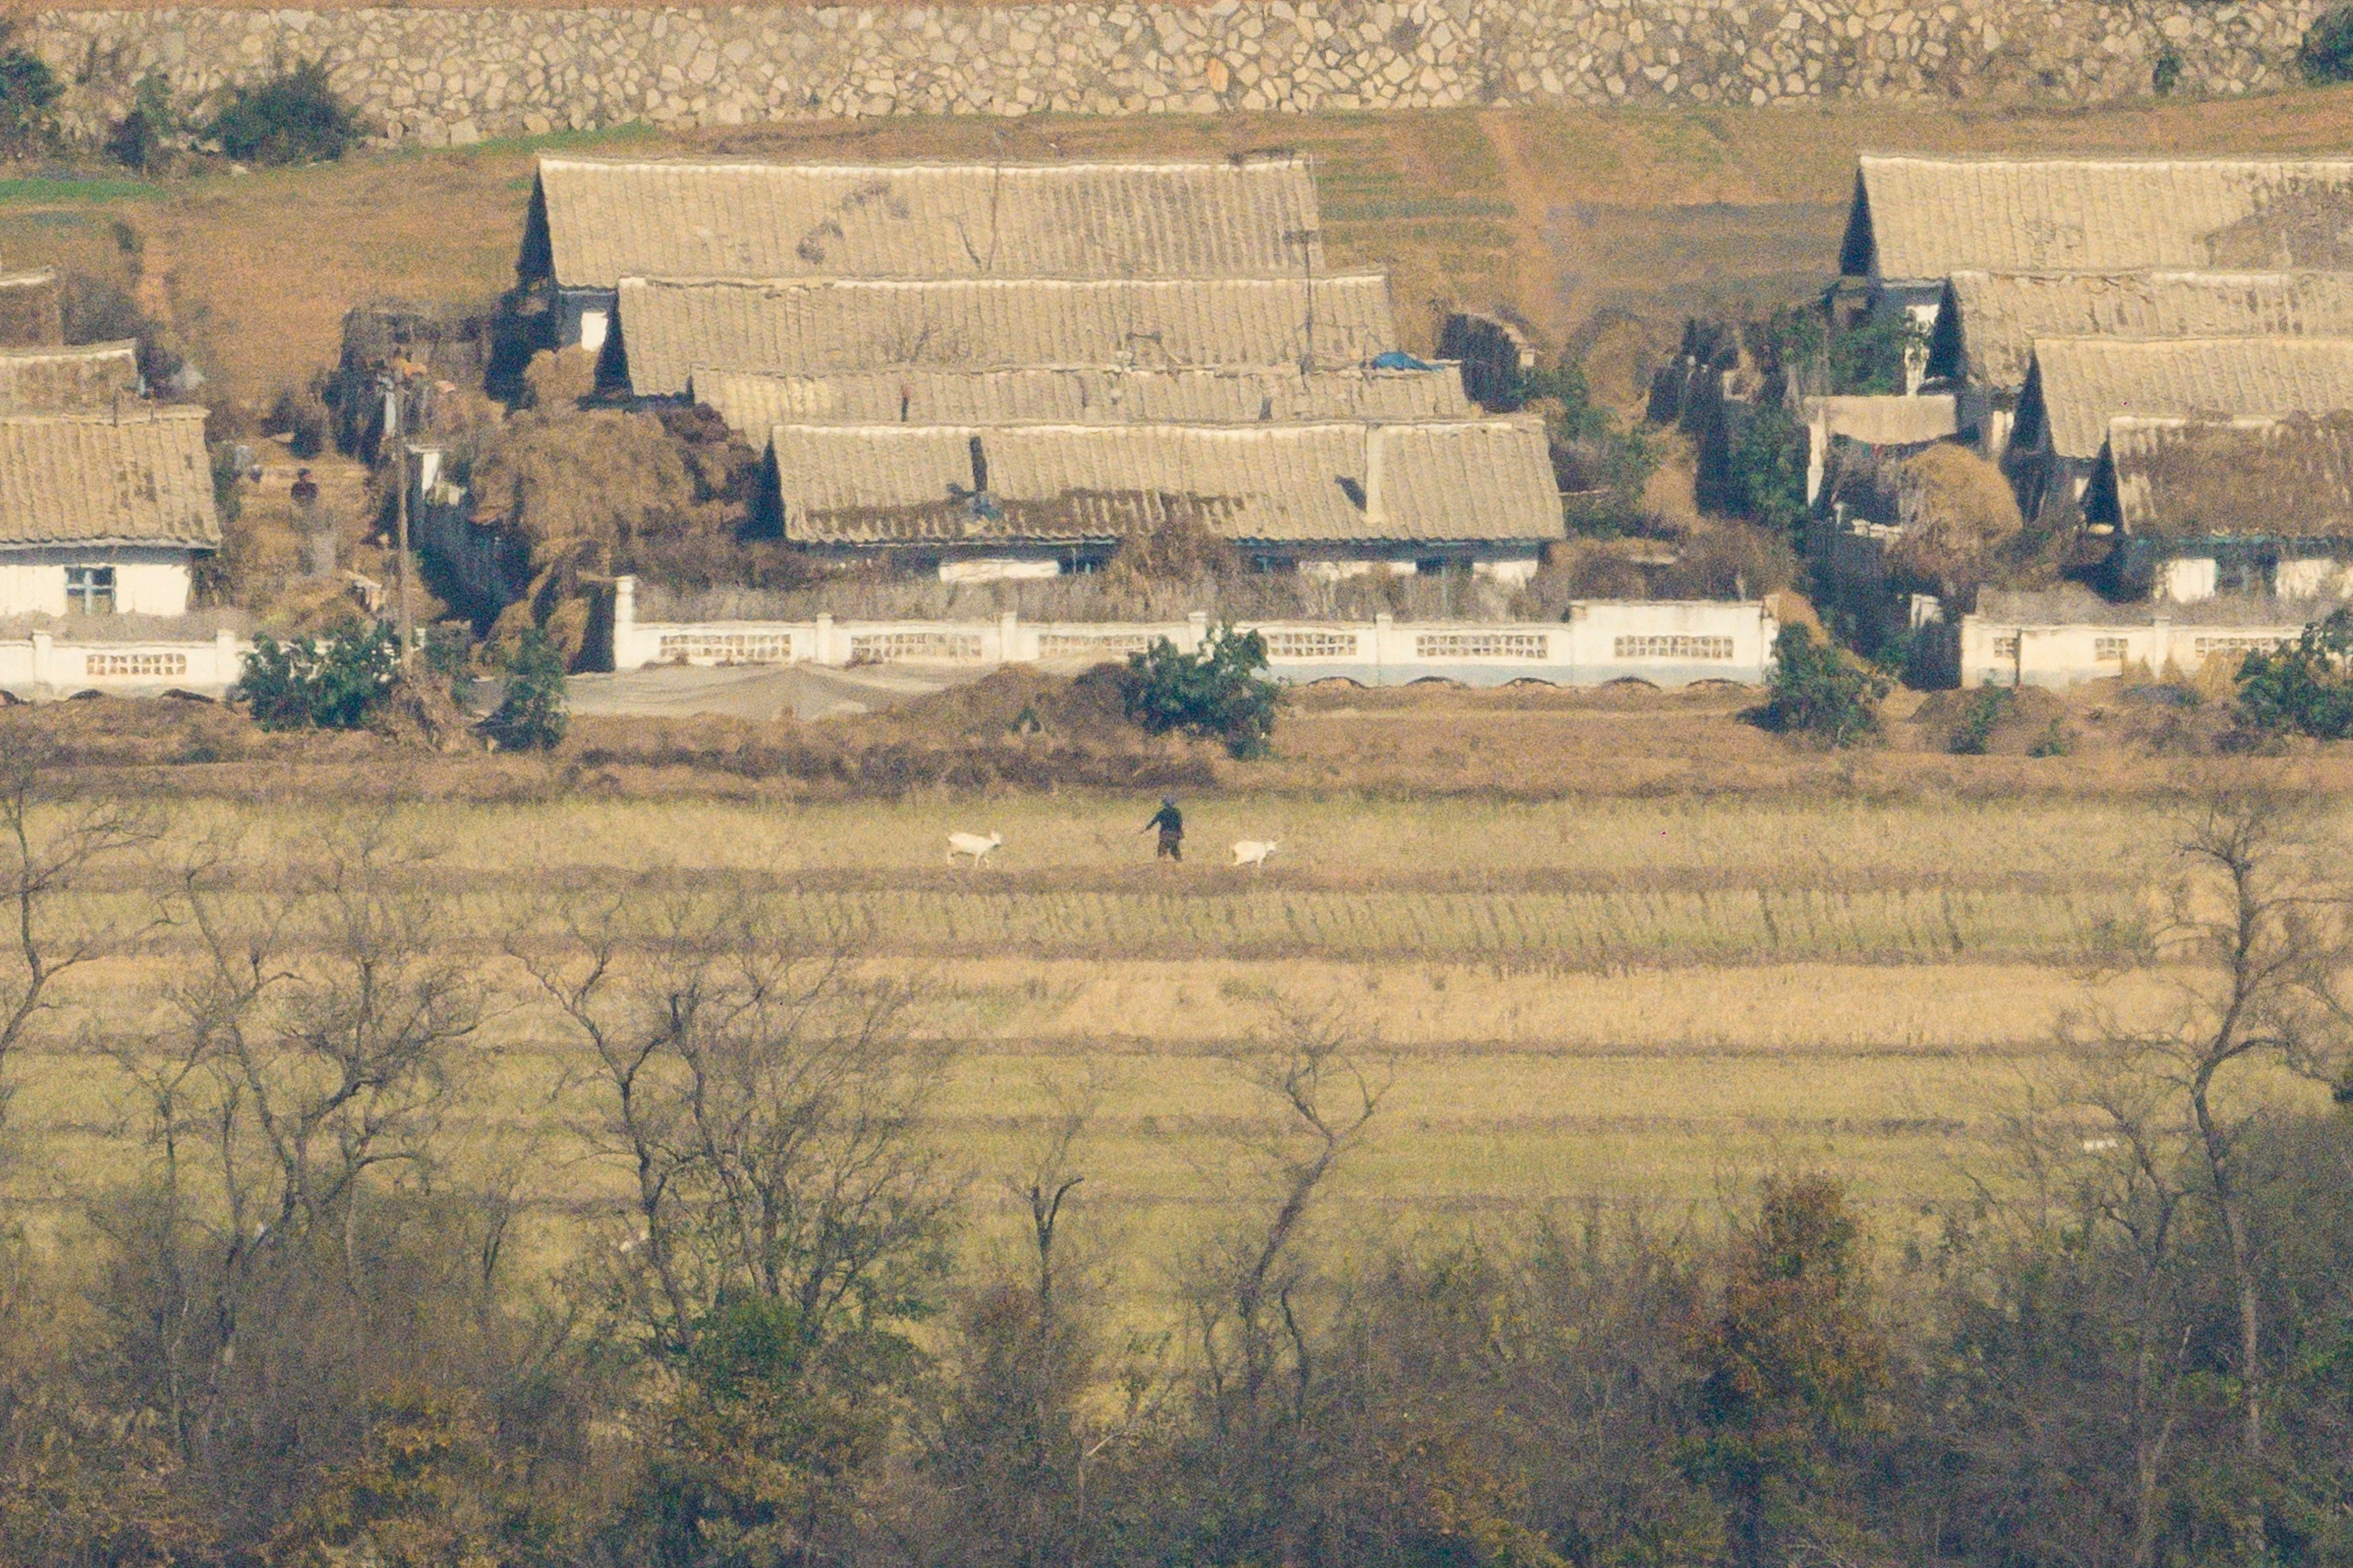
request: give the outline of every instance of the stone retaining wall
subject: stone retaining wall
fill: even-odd
[[[439,144],[643,121],[675,127],[906,113],[1140,113],[1609,103],[1758,104],[1832,98],[2104,100],[2147,94],[2161,58],[2182,93],[2242,94],[2292,82],[2295,52],[2317,0],[2105,3],[2101,0],[1220,0],[1200,5],[1123,4],[882,8],[173,10],[48,12],[29,26],[30,44],[69,83],[61,117],[74,134],[102,135],[142,76],[159,71],[190,97],[267,75],[276,64],[323,58],[337,88],[386,138]]]

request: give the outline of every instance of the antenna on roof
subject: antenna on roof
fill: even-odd
[[[1302,247],[1303,277],[1305,288],[1305,346],[1301,363],[1302,378],[1311,375],[1315,366],[1315,298],[1314,289],[1314,278],[1313,268],[1315,243],[1320,237],[1320,231],[1306,228],[1285,231],[1283,237],[1286,243],[1297,243]]]

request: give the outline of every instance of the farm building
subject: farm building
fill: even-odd
[[[2222,590],[2300,597],[2341,594],[2348,585],[2344,563],[2353,559],[2353,413],[2313,416],[2200,421],[2123,416],[2113,420],[2084,501],[2087,521],[2118,535],[2116,571],[2127,591],[2152,587],[2158,596],[2179,602],[2207,598]]]
[[[2353,274],[2147,272],[2127,273],[1998,273],[1961,270],[1951,277],[1928,344],[1926,380],[1959,391],[1968,402],[1968,424],[1981,428],[1983,447],[1997,458],[2003,451],[2038,338],[2172,339],[2238,337],[2353,337]]]
[[[1930,344],[1927,374],[2014,397],[2023,387],[2036,339],[2048,337],[2138,340],[2240,337],[2353,337],[2353,273],[2002,273],[1955,272]]]
[[[2037,340],[2008,456],[2022,509],[2031,518],[2051,505],[2073,506],[2082,500],[2106,442],[2111,421],[2123,415],[2162,419],[2207,419],[2326,413],[2353,408],[2353,339],[2236,337],[2150,341],[2049,338]]]
[[[1194,279],[1314,276],[1323,270],[1316,194],[1304,159],[1273,157],[1192,163],[942,164],[781,164],[748,163],[542,159],[526,223],[519,275],[525,285],[544,280],[556,293],[559,342],[597,348],[611,321],[615,296],[624,278],[881,279]]]
[[[1041,575],[1092,568],[1130,534],[1176,521],[1193,521],[1236,543],[1255,569],[1345,574],[1377,569],[1412,573],[1460,568],[1516,581],[1534,574],[1544,544],[1564,537],[1561,511],[1541,422],[1527,417],[1388,425],[914,426],[782,425],[770,435],[785,537],[815,552],[881,555],[950,577]]]
[[[194,559],[219,548],[220,535],[202,407],[141,407],[134,416],[0,416],[0,616],[179,615],[187,610]]]
[[[1342,419],[1384,421],[1469,417],[1475,414],[1452,365],[1428,370],[1381,370],[1366,367],[1306,373],[1284,367],[1236,367],[1210,370],[1052,367],[969,373],[913,368],[825,378],[698,370],[691,375],[691,396],[718,412],[737,433],[763,440],[776,425],[788,423],[999,425],[1004,424],[1231,424]]]
[[[1962,428],[1957,400],[1952,395],[1929,395],[1905,396],[1867,395],[1805,397],[1801,405],[1808,434],[1807,501],[1810,504],[1820,496],[1834,447],[1843,445],[1901,455],[1936,442],[1954,438]]]
[[[1008,279],[742,281],[628,279],[617,288],[617,329],[605,342],[599,379],[641,397],[682,395],[696,367],[806,376],[841,375],[898,366],[972,371],[1044,366],[1181,368],[1306,366],[1327,369],[1359,364],[1391,348],[1395,336],[1385,278],[1372,274],[1324,279]]]
[[[1841,274],[1881,309],[1908,308],[1926,324],[1942,300],[1946,280],[1957,272],[2124,272],[2147,269],[2257,271],[2340,269],[2353,263],[2353,234],[2344,218],[2353,196],[2353,160],[2232,159],[1947,159],[1908,156],[1862,157],[1841,258]]]
[[[2192,674],[2210,658],[2273,649],[2299,637],[2306,626],[2338,606],[2335,601],[2228,595],[2192,604],[2114,604],[2077,586],[2052,591],[2018,593],[1989,590],[1980,595],[1978,612],[1964,617],[1959,633],[1960,685],[1968,688],[1991,685],[2057,688],[2133,674]]]
[[[112,410],[121,400],[136,397],[142,390],[135,342],[127,341],[82,346],[0,349],[0,414],[54,412],[101,412]]]

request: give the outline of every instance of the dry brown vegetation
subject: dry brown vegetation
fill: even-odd
[[[2116,691],[2068,700],[2036,694],[1984,757],[1945,755],[1953,700],[1934,699],[1894,724],[1887,748],[1837,757],[1799,750],[1738,721],[1746,694],[1316,689],[1298,694],[1263,764],[1133,737],[1101,686],[1012,672],[867,720],[764,725],[584,721],[554,758],[428,757],[370,737],[265,737],[216,707],[86,702],[0,718],[62,739],[86,780],[168,805],[175,843],[235,844],[223,896],[259,897],[342,821],[383,810],[407,877],[455,919],[439,941],[497,987],[526,988],[497,953],[519,911],[557,888],[592,898],[717,897],[923,991],[924,1036],[955,1049],[934,1114],[956,1158],[981,1173],[1006,1168],[1052,1119],[1056,1087],[1085,1078],[1101,1088],[1098,1203],[1152,1230],[1210,1211],[1219,1162],[1255,1100],[1226,1058],[1283,1001],[1345,1007],[1394,1080],[1381,1133],[1356,1156],[1342,1194],[1353,1224],[1380,1228],[1438,1214],[1504,1214],[1597,1194],[1675,1206],[1787,1162],[1832,1163],[1890,1215],[1955,1190],[2010,1082],[2049,1053],[2059,1016],[2095,995],[2126,1016],[2162,998],[2164,973],[2143,966],[2166,815],[2182,776],[2150,743],[2147,712]],[[476,1083],[457,1122],[477,1152],[536,1149],[532,1202],[557,1214],[595,1212],[617,1194],[563,1152],[578,1045],[520,1001],[485,1019]],[[26,1062],[18,1118],[66,1167],[105,1159],[125,1087],[92,1066],[89,1039],[53,1042]],[[188,959],[189,931],[164,930],[90,976],[108,1028],[132,1028]],[[1193,829],[1186,865],[1155,867],[1136,830],[1163,784],[1177,785]],[[942,850],[949,830],[1000,831],[1007,846],[980,870],[951,869]],[[2073,757],[2023,756],[2048,708],[2088,737]],[[126,920],[148,895],[144,875],[121,870],[85,897]],[[1263,873],[1222,864],[1238,837],[1281,841]],[[2335,754],[2306,759],[2318,783],[2347,784]],[[2111,980],[2087,990],[2086,965],[2121,961]]]

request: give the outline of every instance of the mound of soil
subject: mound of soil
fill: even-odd
[[[1018,666],[1005,667],[980,679],[902,703],[880,716],[879,724],[909,738],[948,735],[974,741],[1012,735],[1116,745],[1132,740],[1136,732],[1124,717],[1115,666],[1104,665],[1068,679]]]
[[[1106,666],[1071,679],[1017,667],[864,717],[765,724],[718,719],[667,721],[591,719],[577,721],[568,752],[584,766],[688,767],[758,779],[786,779],[820,795],[895,797],[922,788],[1050,790],[1063,786],[1134,790],[1214,785],[1222,752],[1213,744],[1145,734],[1124,720],[1113,671]]]

